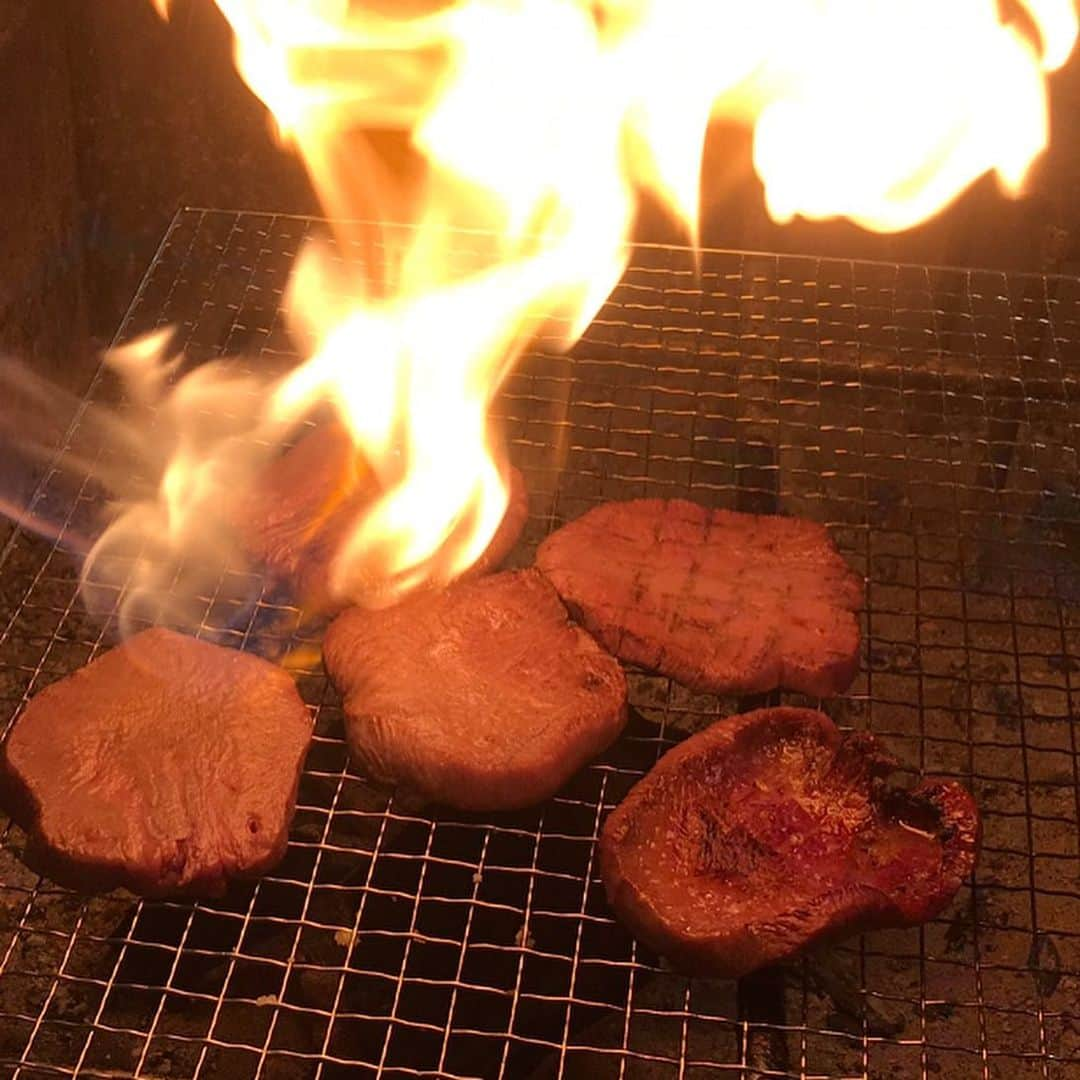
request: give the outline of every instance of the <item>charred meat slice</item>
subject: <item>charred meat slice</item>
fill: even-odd
[[[123,887],[144,895],[220,894],[229,878],[260,873],[274,865],[284,853],[301,769],[312,731],[309,715],[288,673],[267,661],[159,628],[141,633],[36,695],[18,719],[3,749],[3,797],[13,816],[29,833],[28,862],[58,882],[87,890]]]
[[[822,712],[774,707],[719,721],[667,753],[606,820],[600,840],[600,868],[609,902],[620,920],[641,940],[687,973],[738,976],[786,957],[815,942],[875,928],[907,926],[926,921],[944,909],[975,865],[980,835],[979,813],[968,791],[954,782],[929,779],[908,791],[891,782],[898,765],[869,734],[841,734]]]
[[[581,629],[571,624],[557,594],[538,572],[532,570],[504,573],[457,584],[438,594],[425,594],[383,611],[347,610],[332,623],[323,646],[327,670],[345,698],[346,732],[352,755],[375,778],[404,785],[437,802],[468,810],[512,809],[532,805],[552,795],[575,771],[613,742],[625,723],[626,685],[620,666]]]
[[[857,673],[860,634],[855,613],[863,602],[863,585],[836,550],[823,526],[803,520],[709,509],[684,500],[640,500],[603,504],[549,536],[538,550],[537,565],[555,586],[569,608],[609,651],[622,659],[668,675],[696,690],[721,693],[756,693],[782,686],[818,697],[844,691]]]
[[[347,429],[337,420],[318,426],[264,469],[253,491],[239,500],[232,517],[242,544],[249,556],[277,577],[291,583],[297,595],[311,611],[339,611],[348,601],[333,594],[329,582],[332,561],[365,509],[379,496],[378,484],[357,453]],[[471,572],[476,575],[496,569],[517,542],[528,515],[528,499],[523,479],[518,469],[508,469],[509,504],[499,529]]]

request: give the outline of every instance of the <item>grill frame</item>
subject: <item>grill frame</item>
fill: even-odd
[[[844,553],[869,579],[864,671],[848,695],[824,707],[842,725],[873,729],[904,763],[971,782],[986,818],[985,853],[974,879],[942,917],[917,930],[877,933],[738,983],[678,978],[610,922],[595,873],[593,845],[603,814],[662,751],[709,719],[759,702],[709,699],[637,671],[630,678],[635,717],[621,743],[539,811],[485,820],[438,814],[375,792],[346,766],[338,703],[317,664],[298,679],[317,726],[287,858],[278,870],[214,903],[75,898],[19,866],[20,831],[7,827],[0,860],[0,1067],[14,1075],[519,1076],[1063,1077],[1080,1074],[1080,769],[1073,711],[1080,660],[1080,566],[1075,562],[1080,468],[1080,280],[723,251],[702,251],[697,274],[688,249],[645,245],[569,359],[540,343],[508,381],[496,409],[530,489],[531,517],[514,563],[526,564],[541,536],[601,498],[678,494],[737,509],[799,513],[828,523]],[[242,352],[272,363],[294,360],[279,314],[291,259],[319,222],[283,215],[189,209],[177,213],[117,337],[174,322],[193,361]],[[15,598],[0,636],[0,687],[8,723],[29,695],[107,647],[116,622],[97,623],[78,610],[72,560],[55,544],[18,532],[0,557],[0,582]],[[267,586],[245,623],[225,596],[209,596],[201,633],[269,653],[312,643],[318,636]],[[73,531],[97,505],[90,485],[73,482],[61,457],[40,484],[31,507]],[[66,450],[95,456],[89,412],[111,394],[100,371],[69,431]]]

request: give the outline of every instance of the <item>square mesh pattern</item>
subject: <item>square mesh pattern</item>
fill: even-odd
[[[0,852],[0,1074],[27,1080],[52,1076],[584,1078],[1080,1078],[1080,936],[1078,736],[1072,718],[1080,689],[1080,281],[707,250],[695,265],[686,249],[645,246],[569,358],[539,346],[508,380],[498,406],[513,458],[529,482],[531,518],[513,562],[525,566],[543,535],[603,499],[684,495],[715,506],[803,515],[827,524],[849,561],[868,578],[863,670],[849,694],[824,706],[840,725],[874,731],[906,766],[956,777],[973,789],[985,817],[985,843],[976,876],[941,917],[918,929],[869,934],[741,981],[689,980],[673,973],[611,920],[596,873],[595,841],[604,816],[666,749],[690,732],[750,703],[693,694],[665,679],[631,671],[632,721],[614,748],[535,812],[479,817],[431,811],[373,789],[346,761],[340,703],[317,662],[298,677],[316,724],[287,856],[273,872],[213,902],[140,902],[120,894],[84,899],[36,877],[19,862],[24,836],[5,821]],[[263,364],[295,361],[279,312],[292,259],[317,222],[279,216],[186,209],[177,216],[136,298],[121,337],[172,322],[195,361],[240,352]],[[0,566],[0,720],[11,721],[28,697],[112,644],[115,626],[88,618],[75,597],[77,565],[58,545],[19,532]],[[289,649],[316,641],[289,607],[266,592],[241,623],[211,595],[201,631],[245,647]],[[54,468],[40,487],[36,509],[70,526],[94,499]],[[99,377],[68,437],[72,450],[90,454],[87,416],[109,392]]]

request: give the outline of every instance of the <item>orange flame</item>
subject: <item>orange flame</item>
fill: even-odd
[[[996,0],[522,0],[460,0],[419,13],[380,14],[348,0],[215,0],[234,31],[236,67],[275,119],[281,140],[301,155],[335,228],[336,248],[311,243],[300,256],[288,297],[291,325],[312,352],[292,374],[265,388],[262,410],[245,433],[273,441],[319,404],[336,409],[378,482],[379,496],[359,517],[332,565],[332,592],[366,602],[463,571],[481,554],[507,502],[487,417],[492,395],[541,325],[554,320],[567,347],[579,336],[622,274],[639,191],[652,191],[695,236],[703,142],[711,116],[736,117],[754,128],[754,159],[774,219],[847,217],[870,229],[893,232],[929,218],[989,170],[1014,194],[1048,138],[1045,73],[1064,64],[1077,35],[1073,0],[1022,0],[1039,43],[1001,21]],[[382,128],[406,130],[425,167],[413,229],[393,243],[380,280],[372,286],[356,221],[392,188],[363,133]],[[160,490],[170,536],[191,536],[190,522],[219,495],[223,476],[236,482],[237,439],[182,439]],[[218,391],[211,374],[196,387],[201,408]],[[461,230],[468,230],[471,259],[461,263]],[[168,0],[153,0],[166,17]]]

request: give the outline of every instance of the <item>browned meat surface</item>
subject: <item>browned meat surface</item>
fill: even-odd
[[[863,584],[839,555],[823,527],[805,520],[713,510],[682,500],[641,500],[601,505],[547,537],[537,553],[537,564],[556,588],[571,611],[607,649],[620,658],[667,675],[695,689],[710,692],[758,693],[781,686],[816,696],[829,696],[845,690],[857,672],[860,635],[855,613],[863,602]]]
[[[163,629],[146,630],[36,695],[18,719],[4,748],[3,796],[13,816],[29,833],[28,862],[55,880],[82,889],[109,889],[120,886],[144,895],[219,894],[232,876],[257,874],[271,868],[284,853],[300,773],[312,731],[309,716],[288,674],[264,660]]]
[[[240,499],[232,516],[247,554],[279,578],[291,582],[299,599],[312,611],[338,611],[347,601],[331,595],[329,576],[331,562],[359,516],[378,494],[376,481],[358,455],[347,429],[336,420],[317,427],[265,468],[253,492]],[[509,503],[501,525],[471,573],[477,574],[496,569],[516,543],[528,516],[528,500],[523,478],[517,469],[508,470]]]
[[[952,781],[926,780],[908,792],[889,782],[898,765],[869,734],[842,735],[823,713],[775,707],[719,721],[667,753],[606,820],[600,840],[600,867],[608,898],[617,916],[637,937],[685,972],[737,976],[788,956],[817,941],[872,929],[919,924],[944,909],[975,865],[980,835],[979,813],[968,791]]]
[[[620,667],[583,630],[571,624],[555,591],[535,570],[480,577],[375,613],[352,608],[335,619],[324,640],[325,665],[344,698],[347,738],[355,760],[377,779],[400,783],[436,801],[471,810],[511,809],[534,804],[552,795],[575,771],[613,742],[625,723],[626,683]]]

